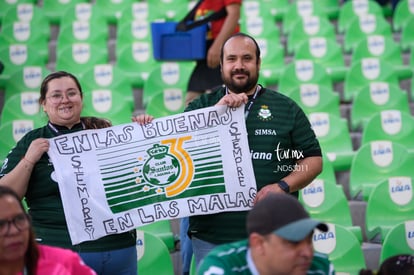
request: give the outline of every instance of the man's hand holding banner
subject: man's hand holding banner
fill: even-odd
[[[48,153],[53,163],[62,198],[66,219],[73,244],[96,239],[111,234],[121,233],[160,220],[173,219],[187,216],[209,214],[220,212],[250,210],[257,190],[249,150],[244,115],[244,106],[235,109],[224,106],[215,106],[158,119],[146,125],[134,123],[120,125],[98,130],[87,130],[50,139],[50,148]]]

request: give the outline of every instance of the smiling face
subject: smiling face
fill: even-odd
[[[28,246],[30,233],[29,228],[20,230],[12,223],[7,224],[8,229],[6,234],[0,236],[0,267],[4,264],[9,264],[12,262],[19,262],[24,261],[25,254],[27,250]],[[9,221],[17,218],[21,216],[24,212],[19,203],[16,199],[10,195],[5,195],[0,197],[0,221]]]
[[[47,84],[47,89],[45,95],[45,97],[41,103],[44,111],[48,116],[51,123],[70,128],[74,125],[80,122],[80,116],[83,105],[81,92],[75,80],[68,76],[51,79]]]
[[[243,93],[250,94],[254,93],[255,88],[258,81],[260,65],[260,60],[257,55],[257,46],[251,38],[243,36],[236,36],[231,38],[224,44],[221,68],[221,73],[223,81],[230,91],[236,93]]]

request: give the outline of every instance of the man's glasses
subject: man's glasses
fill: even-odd
[[[24,213],[17,215],[13,218],[9,220],[0,220],[0,235],[1,237],[6,235],[9,233],[11,224],[12,224],[20,231],[25,230],[29,227],[30,223],[30,219],[28,215]]]
[[[49,96],[46,98],[49,99],[52,103],[57,104],[59,103],[64,99],[65,95],[65,94],[60,92],[57,92],[53,93]],[[76,90],[71,90],[66,93],[66,97],[70,100],[74,100],[78,98],[80,96],[80,92]]]

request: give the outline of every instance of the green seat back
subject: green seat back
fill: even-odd
[[[39,31],[37,26],[30,22],[18,21],[14,21],[12,22],[6,22],[2,25],[2,29],[1,34],[8,42],[8,44],[25,44],[30,45],[31,48],[36,51],[36,53],[44,58],[45,62],[47,62],[49,58],[48,44],[49,42],[49,36]],[[2,47],[7,45],[3,45]]]
[[[344,37],[343,46],[344,44],[344,51],[348,53],[353,52],[360,41],[364,39],[369,35],[382,35],[387,37],[392,38],[392,27],[384,17],[383,15],[367,14],[363,14],[358,17],[354,18],[347,31],[345,32]]]
[[[136,245],[138,257],[138,268],[137,273],[144,275],[158,274],[173,275],[174,271],[173,263],[170,255],[168,249],[159,237],[156,236],[152,233],[140,230],[137,230],[137,238]]]
[[[283,15],[282,22],[282,33],[286,35],[290,34],[291,31],[294,30],[294,26],[297,20],[299,20],[304,17],[311,15],[321,16],[325,16],[324,11],[322,7],[319,3],[315,3],[314,1],[293,1],[288,7]]]
[[[332,162],[335,171],[343,171],[349,169],[354,155],[355,153],[353,149],[351,137],[348,128],[346,120],[338,116],[327,113],[318,112],[320,113],[310,113],[308,116],[313,129],[318,139],[323,152],[327,155],[328,159]]]
[[[414,221],[412,215],[408,220],[402,223],[395,225],[389,232],[385,238],[384,243],[383,241],[380,257],[380,264],[386,259],[392,256],[400,254],[414,254],[414,240],[413,236],[414,232]]]
[[[4,69],[0,76],[0,87],[5,87],[7,82],[12,75],[16,72],[21,70],[25,67],[30,66],[46,66],[47,61],[41,55],[37,54],[36,49],[29,44],[20,43],[18,44],[9,44],[4,47],[0,46],[0,59],[4,65]]]
[[[329,255],[329,259],[334,266],[337,273],[341,272],[346,274],[357,275],[359,274],[360,269],[366,268],[365,258],[361,246],[360,242],[354,233],[353,233],[345,227],[335,224],[328,224],[329,228],[328,232],[324,233],[316,229],[313,238],[313,243],[315,251]]]
[[[343,33],[347,32],[353,20],[362,14],[366,14],[383,15],[383,12],[380,5],[375,1],[365,0],[360,1],[345,1],[342,5],[340,9],[338,17],[337,28],[339,33]]]
[[[22,1],[22,2],[12,6],[7,9],[2,20],[2,25],[7,23],[8,24],[17,21],[28,22],[34,26],[35,30],[45,36],[48,41],[51,35],[50,30],[50,26],[42,8],[34,4],[35,1]]]
[[[362,88],[366,87],[369,83],[374,82],[384,82],[395,85],[398,87],[400,79],[396,71],[389,69],[393,66],[387,62],[378,58],[363,58],[358,62],[352,65],[346,75],[344,80],[343,97],[344,101],[352,101],[355,96],[360,92]]]
[[[354,232],[359,241],[362,242],[362,232],[360,226],[353,226],[351,214],[347,199],[341,185],[338,185],[334,182],[327,181],[317,178],[299,192],[299,199],[309,213],[311,217],[329,223],[338,224],[347,228],[352,232]]]
[[[40,93],[40,87],[43,79],[51,72],[47,69],[45,65],[40,66],[23,66],[12,74],[9,78],[5,86],[5,101],[7,101],[9,97],[24,92],[31,92]]]
[[[0,118],[0,125],[14,120],[22,120],[26,119],[30,120],[43,121],[45,125],[48,120],[46,115],[40,107],[38,101],[40,94],[38,91],[33,91],[31,92],[23,92],[14,95],[7,99],[2,110]]]
[[[365,127],[362,136],[361,141],[361,145],[372,141],[379,140],[390,140],[399,143],[403,145],[410,151],[414,152],[414,117],[410,114],[409,110],[405,111],[397,110],[384,110],[376,114],[370,118]]]
[[[413,219],[414,208],[413,189],[413,182],[414,176],[409,177],[391,177],[380,182],[372,191],[367,203],[366,212],[366,235],[369,240],[378,240],[382,243],[390,230],[396,225],[407,220]]]
[[[332,114],[340,117],[340,104],[339,95],[327,87],[316,84],[302,84],[297,88],[296,88],[290,93],[290,97],[298,103],[305,113],[308,114],[318,112],[324,112]]]
[[[349,180],[350,190],[350,194],[352,198],[358,198],[367,201],[373,189],[380,182],[386,178],[391,177],[411,176],[412,173],[414,157],[412,153],[409,153],[407,148],[400,144],[386,140],[382,140],[380,141],[373,141],[362,145],[357,151],[352,161]]]
[[[341,46],[337,43],[335,39],[324,37],[315,36],[304,40],[300,45],[295,53],[294,59],[309,59],[314,61],[324,66],[327,72],[331,77],[334,82],[342,81],[344,79],[347,68],[345,65],[345,62]]]
[[[180,94],[185,94],[187,90],[187,85],[194,66],[194,62],[159,62],[157,66],[153,68],[150,72],[147,79],[145,80],[143,90],[143,105],[147,106],[151,100],[153,96],[163,92],[169,90],[174,97]]]
[[[133,0],[122,0],[118,1],[108,0],[99,0],[101,1],[96,1],[95,4],[99,8],[101,12],[101,16],[105,18],[108,24],[116,24],[118,20],[122,15],[122,13],[126,8],[130,8],[133,2]]]
[[[133,89],[131,84],[123,71],[119,68],[111,64],[97,64],[93,67],[88,69],[84,74],[80,76],[80,82],[85,92],[84,96],[86,100],[84,106],[84,113],[90,115],[94,113],[108,116],[107,119],[111,120],[113,124],[126,123],[131,122],[131,117],[133,109]],[[111,118],[111,114],[116,117]]]
[[[396,32],[401,31],[405,26],[409,20],[409,19],[414,17],[414,1],[412,0],[399,0],[392,17],[393,29]]]
[[[85,0],[77,0],[55,1],[49,1],[45,0],[47,1],[43,1],[43,5],[42,8],[46,17],[48,20],[50,24],[59,25],[66,11],[67,10],[73,8],[76,4],[81,3],[85,3],[89,1]]]
[[[414,27],[414,17],[410,17],[410,18],[406,23],[403,29],[402,28],[400,39],[401,47],[403,51],[407,51],[413,48],[414,46],[414,32],[412,31]]]
[[[88,69],[92,67],[96,64],[104,64],[109,62],[108,51],[106,47],[100,47],[100,46],[90,42],[76,42],[63,47],[62,47],[56,59],[55,70],[62,70],[75,73],[81,77]]]
[[[156,236],[162,240],[162,241],[166,246],[171,253],[175,250],[175,241],[174,234],[172,230],[170,221],[168,220],[161,220],[156,222],[145,225],[139,227],[139,230],[150,233]]]
[[[8,121],[0,125],[0,137],[1,135],[0,144],[0,160],[4,160],[8,153],[25,134],[30,131],[36,128],[40,127],[44,125],[44,123],[35,120],[31,120],[27,119],[28,120],[18,120]]]
[[[306,42],[310,37],[324,37],[330,40],[335,40],[336,36],[335,29],[333,25],[325,16],[308,16],[300,18],[294,23],[293,28],[289,33],[287,37],[287,54],[295,54],[298,50],[302,43]]]
[[[364,129],[370,118],[380,112],[380,111],[394,109],[409,113],[410,109],[408,97],[406,91],[400,89],[400,87],[386,82],[371,82],[363,87],[355,96],[351,108],[351,129],[354,131],[360,131]]]
[[[333,89],[332,81],[330,77],[323,66],[311,60],[307,59],[302,59],[300,60],[296,60],[286,65],[283,71],[280,76],[278,84],[278,91],[284,94],[289,95],[294,90],[298,88],[302,84],[313,84],[317,83],[318,85],[326,87],[329,89]]]
[[[158,62],[154,59],[153,55],[153,51],[151,41],[145,40],[140,41],[135,41],[125,44],[118,52],[117,59],[116,57],[117,66],[123,70],[130,81],[134,87],[142,89],[147,78],[152,68],[156,67]]]

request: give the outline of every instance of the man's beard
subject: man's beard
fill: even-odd
[[[225,77],[222,71],[222,76],[223,82],[228,89],[233,92],[237,94],[243,93],[247,92],[251,90],[256,86],[258,79],[258,74],[251,76],[250,72],[249,71],[241,70],[234,70],[236,71],[232,71],[230,77]],[[235,81],[233,80],[233,76],[236,74],[243,74],[247,76],[247,81],[243,84],[239,84]]]

